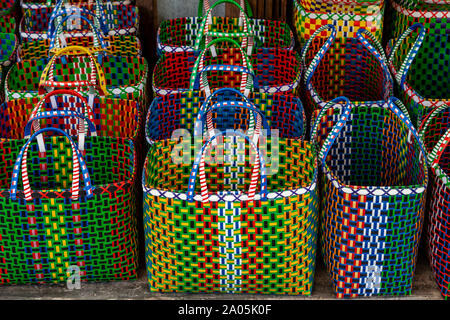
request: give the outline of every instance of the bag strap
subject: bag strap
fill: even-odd
[[[27,161],[28,150],[31,142],[35,137],[46,132],[54,132],[65,136],[68,140],[70,142],[73,156],[73,168],[72,193],[71,198],[76,202],[79,198],[80,168],[82,173],[82,177],[85,185],[84,189],[87,194],[87,199],[93,196],[93,188],[88,170],[85,162],[81,154],[68,134],[62,130],[57,128],[49,127],[40,130],[34,133],[21,149],[18,157],[13,168],[13,172],[10,190],[10,195],[12,200],[17,200],[18,180],[20,175],[22,175],[23,184],[26,201],[32,201],[32,191],[30,185],[28,174]]]
[[[238,43],[234,40],[229,38],[218,38],[220,39],[215,39],[207,45],[205,49],[201,51],[194,64],[191,75],[190,80],[190,88],[192,91],[195,87],[196,78],[199,71],[203,70],[204,66],[204,61],[207,51],[213,46],[217,43],[222,42],[227,42],[231,44],[236,48],[238,48],[243,60],[243,65],[247,68],[253,73],[253,67],[249,57],[245,53]],[[243,73],[241,85],[241,90],[249,94],[251,88],[249,83],[247,82],[248,78],[246,73]],[[202,80],[200,84],[200,88],[202,91],[206,91],[207,96],[211,93],[205,90],[209,90],[209,87],[206,76],[206,73],[202,73]]]
[[[220,132],[206,142],[201,149],[195,160],[191,171],[187,195],[188,201],[193,201],[195,189],[197,174],[200,176],[201,192],[203,202],[209,202],[210,200],[205,174],[205,161],[204,157],[207,150],[213,141],[222,136],[224,136],[224,132]],[[261,180],[261,196],[262,200],[265,200],[267,195],[267,184],[265,162],[264,158],[258,148],[251,140],[248,136],[238,131],[232,130],[227,130],[226,133],[236,135],[245,138],[250,144],[253,149],[257,154],[252,172],[252,176],[248,194],[248,201],[253,201],[255,196],[258,180],[258,173]]]
[[[207,13],[211,6],[210,5],[209,0],[199,0],[198,11],[198,15],[199,17],[203,16],[203,12]],[[253,18],[253,13],[252,8],[248,0],[240,0],[240,5],[241,7],[246,9],[247,16],[250,18]]]
[[[400,46],[407,37],[413,32],[418,29],[420,30],[414,43],[412,47],[406,56],[406,57],[402,63],[399,70],[395,76],[397,83],[402,87],[404,86],[408,72],[424,40],[426,32],[422,24],[414,24],[406,29],[400,36],[397,40],[392,48],[388,60],[388,62],[392,67],[395,55]]]

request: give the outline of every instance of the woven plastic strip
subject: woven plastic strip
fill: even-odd
[[[211,37],[206,37],[206,34],[216,37],[228,37],[237,38],[236,41],[244,43],[243,48],[248,37],[257,48],[284,48],[292,50],[295,43],[292,32],[287,24],[283,22],[259,19],[248,18],[242,6],[231,0],[220,0],[211,6],[205,16],[180,18],[163,21],[160,26],[157,37],[158,49],[159,56],[164,52],[174,52],[199,50],[204,49]],[[223,3],[230,3],[237,7],[241,11],[240,18],[222,17],[211,17],[213,8]]]
[[[39,93],[44,94],[48,88],[65,88],[76,89],[85,96],[95,87],[98,95],[104,94],[113,98],[137,101],[140,106],[146,106],[146,84],[148,72],[148,66],[145,58],[133,56],[107,56],[102,59],[102,63],[100,66],[88,49],[81,47],[66,47],[57,52],[51,59],[31,60],[25,60],[13,66],[6,79],[6,94],[8,100],[15,99],[36,97]]]
[[[201,109],[219,102],[246,102],[255,104],[259,110],[263,112],[268,121],[270,128],[276,129],[281,138],[303,138],[305,134],[306,123],[302,104],[299,98],[289,95],[283,95],[251,93],[248,98],[234,89],[224,88],[215,91],[205,102],[205,95],[201,92],[188,92],[163,96],[155,99],[150,107],[146,121],[146,140],[151,144],[155,141],[181,137],[185,139],[193,136],[195,123]],[[230,105],[221,109],[219,113],[213,113],[213,118],[216,116],[220,118],[219,122],[215,121],[216,129],[223,131],[227,129],[246,130],[250,127],[251,113],[247,111],[236,112],[236,106]]]
[[[315,264],[317,225],[317,208],[318,204],[316,179],[317,169],[312,145],[304,141],[279,138],[279,170],[274,175],[268,170],[265,182],[259,183],[254,201],[247,200],[247,194],[242,194],[226,189],[230,184],[226,181],[228,165],[213,164],[206,166],[204,174],[209,192],[208,202],[203,202],[199,185],[192,201],[187,201],[188,185],[192,191],[195,186],[189,183],[192,170],[192,162],[174,164],[170,153],[176,145],[175,141],[165,140],[155,143],[150,149],[144,171],[143,184],[145,192],[144,211],[147,268],[150,290],[166,292],[211,292],[270,294],[311,294]],[[236,190],[248,190],[254,162],[250,160],[250,145],[255,146],[238,135],[223,139],[236,139],[245,146],[245,164],[241,161]],[[267,184],[267,197],[263,201],[264,194],[259,190]],[[261,157],[261,175],[264,176],[265,160]],[[191,156],[198,156],[198,149],[191,147]],[[166,233],[178,224],[187,226]],[[185,244],[177,243],[182,239],[188,239]],[[165,170],[170,165],[170,174]],[[276,243],[269,239],[277,239]],[[274,146],[269,139],[269,145]]]
[[[173,93],[204,89],[208,87],[212,88],[233,87],[238,88],[248,84],[245,78],[247,74],[237,74],[235,66],[239,65],[252,68],[255,74],[259,92],[265,92],[287,94],[296,94],[301,77],[302,70],[299,55],[294,51],[282,49],[259,48],[254,50],[248,62],[245,54],[241,48],[221,48],[216,50],[216,57],[206,49],[200,52],[183,52],[167,53],[160,58],[155,67],[153,75],[153,91],[160,96]],[[212,66],[203,70],[201,63]],[[216,38],[210,45],[223,41]],[[237,45],[232,39],[226,41],[235,46]],[[249,82],[253,77],[248,77]],[[203,75],[200,82],[200,74]],[[206,77],[207,73],[212,74]]]
[[[28,140],[2,139],[0,145],[4,153],[4,164],[0,171],[0,229],[2,250],[0,252],[0,284],[29,284],[66,282],[76,269],[83,281],[107,281],[136,279],[138,254],[134,191],[135,167],[134,147],[131,140],[101,137],[86,137],[86,154],[82,157],[74,143],[66,133],[56,128],[46,128],[37,132]],[[34,137],[48,132],[53,132],[64,136],[54,136],[45,138],[47,153],[40,155]],[[76,179],[80,180],[80,188],[76,191],[73,186]]]
[[[372,5],[378,5],[383,2],[379,0],[323,0],[325,1],[317,0],[299,0],[298,2],[304,9],[309,10],[313,10],[318,7],[321,7],[326,6],[330,8],[337,5],[353,6],[366,7]]]
[[[373,296],[378,295],[409,295],[411,292],[424,214],[428,176],[425,152],[415,129],[407,116],[396,106],[402,104],[398,99],[392,98],[383,105],[354,105],[350,110],[341,106],[342,98],[337,98],[322,109],[313,128],[312,136],[317,138],[321,151],[319,156],[322,162],[324,184],[323,195],[321,244],[326,266],[330,274],[337,297]]]
[[[304,7],[298,0],[294,0],[293,20],[300,48],[309,40],[316,30],[325,25],[330,24],[335,25],[337,32],[337,38],[354,38],[357,32],[360,28],[364,28],[373,34],[377,40],[381,42],[383,30],[384,0],[380,3],[368,6],[333,2],[311,1],[309,8]],[[331,33],[324,29],[320,37],[329,37]]]
[[[328,101],[340,96],[346,96],[355,104],[378,104],[383,105],[388,98],[392,96],[393,81],[388,69],[385,55],[382,47],[369,31],[360,28],[354,38],[337,38],[335,27],[331,25],[327,25],[318,29],[303,48],[302,56],[305,72],[303,77],[305,85],[305,106],[308,115],[324,107]],[[327,39],[318,36],[325,30],[331,31],[331,36]]]
[[[444,105],[436,108],[431,112],[424,121],[420,130],[420,135],[428,153],[428,158],[430,166],[430,188],[429,193],[433,196],[428,199],[428,206],[429,210],[428,219],[428,235],[427,240],[430,262],[433,270],[433,274],[442,295],[447,298],[450,294],[450,274],[448,270],[448,266],[450,261],[450,247],[449,212],[448,203],[450,196],[449,169],[450,150],[449,146],[450,138],[450,105]]]
[[[20,0],[21,6],[24,10],[29,9],[33,9],[45,7],[52,7],[56,5],[58,1],[59,0]],[[114,0],[112,1],[107,1],[110,3],[114,5],[134,5],[136,1],[132,0]],[[69,5],[75,5],[79,6],[82,5],[86,5],[86,0],[69,0],[64,2],[71,4]],[[94,4],[95,0],[87,0],[88,4]]]
[[[450,91],[448,85],[450,81],[450,73],[448,72],[450,63],[450,33],[446,34],[436,34],[426,33],[424,26],[417,24],[406,29],[404,33],[396,40],[395,44],[390,46],[389,66],[399,88],[400,97],[406,106],[409,112],[414,125],[418,128],[427,114],[436,107],[446,105],[450,105]]]

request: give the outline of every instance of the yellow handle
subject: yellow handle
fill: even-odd
[[[99,89],[103,92],[104,95],[107,95],[106,82],[103,70],[98,63],[89,49],[84,47],[78,46],[71,46],[63,48],[56,51],[49,62],[46,66],[40,78],[39,87],[44,87],[47,78],[50,71],[53,69],[56,58],[62,55],[74,56],[83,54],[89,57],[97,72],[97,76],[98,80],[97,79]]]

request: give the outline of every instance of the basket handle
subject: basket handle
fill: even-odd
[[[193,88],[190,88],[191,91],[195,90],[199,90],[199,85],[208,97],[211,93],[210,88],[206,73],[210,71],[218,71],[237,72],[247,76],[247,81],[244,82],[244,76],[241,81],[240,90],[247,96],[254,91],[259,91],[259,87],[257,78],[255,74],[248,68],[240,66],[226,65],[210,65],[205,67],[197,74]]]
[[[395,76],[396,80],[401,87],[405,84],[407,75],[412,64],[424,40],[425,36],[425,30],[422,24],[417,23],[407,28],[400,36],[394,44],[389,55],[388,62],[392,67],[395,54],[404,40],[413,32],[418,29],[420,29],[419,33],[411,49],[402,63],[399,70]]]
[[[232,4],[238,8],[243,19],[244,30],[242,34],[234,32],[228,33],[221,33],[220,36],[223,37],[243,37],[242,47],[247,48],[248,55],[250,55],[253,49],[253,38],[248,36],[250,26],[248,17],[243,9],[239,4],[232,0],[219,0],[212,5],[205,16],[203,18],[198,34],[201,35],[205,34],[206,36],[209,32],[209,25],[212,24],[212,10],[219,5],[224,3],[228,3]],[[202,37],[198,36],[195,42],[195,48],[199,49]],[[207,36],[206,39],[206,45],[211,41],[211,38]],[[212,50],[214,56],[216,56],[215,51],[215,47]]]
[[[197,116],[194,129],[194,136],[200,136],[203,131],[203,124],[206,115],[206,123],[210,138],[214,136],[214,129],[212,117],[212,112],[215,110],[227,107],[231,107],[235,108],[246,109],[252,111],[249,125],[249,129],[248,136],[252,136],[254,137],[253,141],[256,145],[261,132],[256,129],[258,128],[253,129],[255,126],[255,122],[254,117],[261,117],[262,126],[270,133],[270,127],[265,116],[263,112],[259,109],[252,103],[236,101],[223,101],[221,102],[215,103],[212,107],[207,110],[200,110]]]
[[[91,11],[81,7],[71,6],[63,8],[63,2],[66,2],[66,0],[59,0],[55,5],[49,20],[49,28],[48,33],[51,34],[55,31],[55,26],[59,21],[63,15],[72,14],[81,14],[87,16],[93,17],[96,27],[100,29],[106,35],[110,32],[106,24],[105,12],[103,4],[98,2],[98,0],[96,0],[96,6],[95,13]]]
[[[81,170],[85,186],[84,189],[87,194],[87,198],[90,198],[93,194],[93,188],[88,170],[85,162],[80,152],[76,147],[74,142],[66,132],[57,128],[49,127],[40,130],[34,133],[21,149],[14,166],[10,190],[10,194],[12,201],[17,199],[18,180],[21,173],[22,177],[26,202],[27,201],[32,201],[32,192],[29,181],[27,165],[27,157],[29,145],[34,138],[40,134],[50,131],[58,133],[65,136],[70,141],[73,157],[73,167],[72,196],[71,195],[72,200],[77,201],[79,197],[80,171]]]
[[[55,53],[46,66],[41,76],[39,84],[39,94],[41,95],[46,93],[45,87],[58,88],[56,87],[71,88],[79,88],[84,86],[98,89],[100,94],[105,96],[107,95],[106,80],[102,69],[94,58],[89,49],[79,46],[69,46],[59,50]],[[48,75],[52,80],[54,77],[54,65],[58,57],[63,55],[87,55],[89,59],[92,70],[94,70],[93,74],[89,75],[90,80],[84,80],[65,82],[59,82],[51,80],[47,80]]]
[[[188,200],[193,202],[197,175],[198,174],[200,178],[202,202],[209,202],[210,199],[205,176],[205,161],[204,156],[210,144],[225,133],[219,132],[205,143],[195,159],[190,176],[187,196]],[[248,136],[237,131],[233,130],[227,130],[226,133],[231,133],[245,138],[250,144],[253,149],[257,154],[252,172],[252,176],[248,194],[248,200],[253,202],[255,195],[258,182],[258,175],[261,177],[261,194],[262,200],[265,200],[267,193],[267,185],[265,161],[259,149],[251,140]]]
[[[349,118],[352,108],[350,103],[350,107],[346,107],[342,113],[340,120],[336,123],[326,139],[323,145],[320,150],[319,157],[324,164],[330,150]],[[392,97],[388,100],[387,104],[391,112],[395,114],[401,122],[405,124],[409,130],[409,134],[412,134],[417,142],[421,150],[421,152],[425,159],[427,161],[426,157],[426,153],[424,149],[423,145],[416,130],[412,124],[409,118],[396,104],[401,103],[396,97]]]
[[[239,91],[233,88],[222,88],[215,91],[210,95],[206,98],[201,107],[199,112],[203,112],[206,113],[213,98],[224,93],[229,92],[233,93],[237,95],[241,98],[243,99],[241,100],[250,104],[252,103],[249,99],[249,98]]]
[[[209,0],[199,0],[198,11],[198,15],[199,17],[203,16],[203,12],[207,13],[210,8],[210,5]],[[251,18],[253,17],[253,13],[252,8],[248,0],[240,0],[240,6],[246,10],[247,14],[248,17]]]
[[[190,80],[190,87],[192,90],[195,86],[197,75],[199,71],[203,70],[204,66],[204,59],[207,51],[218,42],[228,42],[235,47],[239,49],[242,57],[244,67],[248,68],[253,74],[254,72],[253,67],[249,57],[245,53],[240,45],[234,40],[230,38],[218,38],[220,39],[215,39],[207,45],[205,49],[201,51],[194,64],[191,75]],[[209,96],[210,92],[209,87],[206,77],[206,73],[202,73],[202,80],[200,84],[200,90],[205,91]],[[246,73],[243,73],[241,85],[241,90],[246,92],[247,96],[250,92],[249,85],[247,82],[248,78]]]
[[[308,40],[304,46],[301,51],[301,59],[303,66],[304,71],[305,69],[305,84],[307,88],[310,83],[312,78],[315,71],[328,50],[333,42],[335,41],[337,32],[334,26],[330,24],[321,27],[317,29],[314,33]],[[324,44],[316,54],[307,68],[306,67],[306,55],[314,39],[327,29],[331,31],[331,34]]]
[[[50,43],[49,52],[52,53],[57,52],[57,50],[61,49],[60,42],[56,40],[65,34],[62,33],[62,29],[64,22],[71,18],[78,18],[86,22],[90,26],[93,31],[94,47],[94,51],[91,47],[91,51],[98,52],[99,50],[103,54],[108,53],[108,47],[99,31],[90,20],[83,15],[71,14],[66,16],[60,21],[55,29],[55,32],[51,33],[49,37],[50,39]],[[99,60],[99,64],[103,64],[102,63],[100,54],[98,58]],[[98,19],[95,15],[93,19]]]

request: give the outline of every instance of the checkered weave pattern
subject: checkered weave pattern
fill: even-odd
[[[60,129],[46,128],[34,134],[31,140],[1,139],[0,144],[4,151],[2,155],[4,165],[0,169],[0,240],[2,249],[0,253],[0,284],[23,284],[52,283],[65,282],[70,275],[67,268],[74,266],[80,268],[81,281],[108,281],[137,279],[137,247],[136,208],[134,191],[135,169],[134,147],[131,140],[108,137],[86,137],[86,154],[82,157],[69,136],[54,136],[45,138],[46,154],[40,154],[34,136],[49,130],[54,131]],[[81,169],[84,186],[76,197],[70,187]],[[24,199],[28,190],[31,196],[29,200]],[[24,187],[25,177],[29,183],[28,189]],[[77,152],[73,158],[70,150]]]
[[[4,16],[12,14],[13,8],[14,8],[15,0],[2,0],[0,4],[0,16]]]
[[[212,114],[217,129],[223,131],[227,129],[242,130],[246,131],[250,127],[251,113],[239,107],[238,103],[248,101],[256,105],[266,118],[270,128],[277,129],[280,137],[285,138],[303,138],[305,134],[306,122],[303,107],[299,98],[289,95],[284,95],[252,93],[247,98],[235,90],[229,89],[222,89],[214,92],[209,98],[208,106],[221,102],[234,102],[236,106],[230,105],[226,106]],[[175,130],[182,130],[186,134],[193,135],[197,116],[205,102],[205,95],[200,92],[185,92],[156,98],[151,105],[146,120],[146,138],[150,144],[158,140],[170,139]]]
[[[207,48],[203,52],[195,51],[167,53],[161,56],[155,67],[153,75],[153,89],[156,95],[163,95],[186,91],[199,90],[199,87],[190,87],[191,78],[196,75],[200,76],[200,71],[205,70],[197,67],[196,62],[200,58],[205,66],[214,65],[221,67],[207,73],[207,80],[211,88],[218,88],[229,87],[240,88],[244,74],[236,72],[231,66],[240,66],[247,67],[243,56],[242,48],[221,48],[216,50],[217,55],[215,58]],[[302,70],[300,56],[294,51],[284,49],[264,48],[255,48],[249,58],[258,86],[258,92],[289,94],[296,94],[300,83]]]
[[[6,16],[0,16],[0,33],[11,33],[11,34],[15,33],[16,27],[16,19],[13,17],[9,15],[4,15]]]
[[[418,128],[426,116],[436,107],[446,105],[450,105],[450,91],[448,87],[450,80],[450,74],[448,71],[450,67],[450,32],[446,34],[435,34],[427,33],[426,29],[420,24],[416,24],[406,29],[405,31],[396,42],[387,48],[390,53],[389,62],[389,66],[395,78],[400,97],[406,106],[408,110],[414,125]]]
[[[161,140],[151,146],[145,165],[143,181],[144,193],[144,219],[148,278],[151,291],[168,292],[205,292],[307,295],[311,294],[315,266],[318,200],[316,182],[316,164],[313,145],[304,141],[279,138],[279,170],[267,176],[267,198],[262,200],[259,193],[253,201],[246,201],[235,191],[227,189],[223,182],[228,173],[228,165],[210,165],[205,168],[211,202],[202,202],[200,195],[195,196],[193,202],[186,199],[192,163],[174,164],[170,153],[177,146],[175,141]],[[239,190],[246,190],[252,172],[249,155],[249,146],[244,141],[244,158],[245,166],[238,166],[236,185]],[[191,155],[198,150],[191,146]]]
[[[442,295],[449,298],[450,273],[448,267],[450,260],[450,233],[448,227],[450,219],[449,212],[450,187],[448,173],[450,154],[449,142],[450,140],[450,105],[443,105],[437,107],[425,118],[420,129],[420,134],[428,154],[428,158],[430,166],[430,189],[428,222],[428,234],[427,241],[429,252],[429,257],[435,279]]]
[[[398,4],[405,8],[410,9],[421,9],[431,11],[448,11],[450,8],[450,1],[448,0],[395,0]]]
[[[391,29],[391,38],[398,39],[407,28],[419,23],[423,25],[427,33],[446,35],[450,34],[450,8],[445,9],[441,8],[421,9],[420,7],[415,9],[407,9],[398,4],[393,0],[390,1],[393,8],[392,12],[393,14],[393,25]]]
[[[338,298],[381,295],[409,295],[411,291],[423,221],[428,177],[425,152],[416,132],[409,119],[395,104],[402,104],[399,100],[392,98],[383,105],[353,105],[350,110],[335,102],[338,98],[322,109],[314,125],[313,134],[317,131],[317,142],[321,148],[320,157],[323,169],[322,215],[321,222],[322,229],[320,239],[325,262]]]
[[[323,1],[319,0],[299,0],[298,2],[304,9],[309,10],[314,10],[319,7],[326,8],[331,8],[336,7],[343,4],[349,7],[353,6],[355,10],[366,10],[362,7],[366,7],[372,5],[378,5],[384,1],[377,0],[327,0]]]
[[[57,0],[20,0],[21,6],[24,10],[29,9],[34,9],[44,7],[52,7],[56,5],[59,1]],[[135,0],[116,0],[112,1],[108,1],[108,3],[110,3],[114,5],[131,5],[135,4]],[[69,3],[71,5],[81,6],[86,5],[86,1],[86,0],[66,0],[65,3]],[[87,1],[90,5],[94,3],[94,1],[87,0]]]
[[[18,40],[14,33],[0,33],[0,64],[4,67],[9,67],[16,60],[16,56],[18,45],[19,45]]]
[[[58,88],[68,88],[75,89],[84,95],[89,94],[89,88],[84,85],[96,79],[100,81],[97,86],[103,83],[106,90],[105,94],[109,97],[136,101],[142,106],[147,107],[146,84],[148,73],[148,66],[145,58],[134,56],[109,56],[103,57],[101,65],[93,66],[91,62],[96,60],[92,55],[78,52],[78,47],[66,47],[64,53],[51,59],[25,60],[14,65],[6,79],[6,94],[7,100],[36,97],[45,88],[40,80],[45,68],[50,69],[45,83],[58,85]],[[96,77],[100,73],[104,75],[103,80]],[[99,88],[96,95],[101,95]]]
[[[376,39],[368,32],[363,29],[353,38],[337,38],[334,26],[328,25],[318,29],[303,48],[302,58],[306,70],[304,74],[305,92],[304,104],[308,116],[324,107],[328,102],[337,97],[344,96],[351,100],[353,104],[383,104],[393,93],[393,81],[389,71],[383,49]],[[332,33],[328,39],[317,36],[327,29]]]
[[[356,32],[362,27],[372,33],[380,42],[382,38],[383,28],[384,2],[372,5],[365,6],[345,3],[310,1],[308,7],[304,7],[298,0],[294,0],[293,21],[296,31],[299,46],[302,47],[320,27],[330,24],[334,25],[336,29],[338,38],[352,38],[356,36]],[[320,35],[322,37],[328,37],[331,33],[325,29]]]

